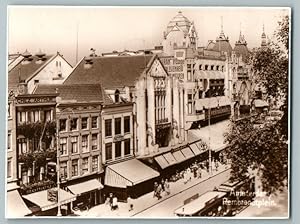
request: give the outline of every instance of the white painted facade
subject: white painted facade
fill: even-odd
[[[58,53],[52,57],[41,69],[41,70],[36,71],[31,77],[26,80],[27,85],[28,93],[32,93],[34,90],[37,84],[62,84],[65,80],[70,74],[72,70],[72,66]]]

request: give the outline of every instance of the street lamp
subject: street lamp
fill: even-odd
[[[216,98],[218,95],[218,93],[214,93],[216,94],[210,94],[208,104],[208,119],[209,135],[209,144],[208,148],[209,152],[209,174],[212,175],[212,157],[211,140],[211,126],[210,128],[211,124],[211,113],[210,98],[215,96]],[[219,99],[217,99],[218,101],[218,108],[219,106]]]
[[[62,216],[61,209],[60,192],[60,154],[59,137],[59,131],[60,118],[64,111],[65,111],[70,108],[65,108],[64,110],[60,111],[60,115],[57,117],[56,118],[57,122],[56,129],[56,141],[57,159],[57,208],[58,206],[57,216]],[[57,113],[59,104],[56,104],[56,115]],[[74,112],[71,108],[71,111],[74,115]]]

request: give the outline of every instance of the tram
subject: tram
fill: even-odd
[[[253,200],[255,196],[255,181],[254,177],[252,178],[247,178],[241,181],[232,182],[228,181],[220,185],[219,188],[212,191],[209,191],[201,195],[195,199],[184,205],[175,210],[174,215],[182,217],[186,216],[190,217],[197,216],[206,216],[219,217],[234,216],[250,205]]]

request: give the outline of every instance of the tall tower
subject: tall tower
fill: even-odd
[[[264,23],[263,26],[263,31],[261,37],[261,47],[264,48],[267,46],[267,36],[266,38]]]

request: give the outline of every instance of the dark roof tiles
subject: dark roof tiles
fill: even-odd
[[[149,56],[148,55],[144,56],[128,56],[106,57],[96,57],[92,59],[92,63],[86,67],[84,58],[65,81],[64,84],[75,84],[79,83],[86,84],[101,84],[104,89],[118,88],[126,86],[134,86],[136,81],[140,76],[146,68],[148,64],[154,56],[153,55]]]

